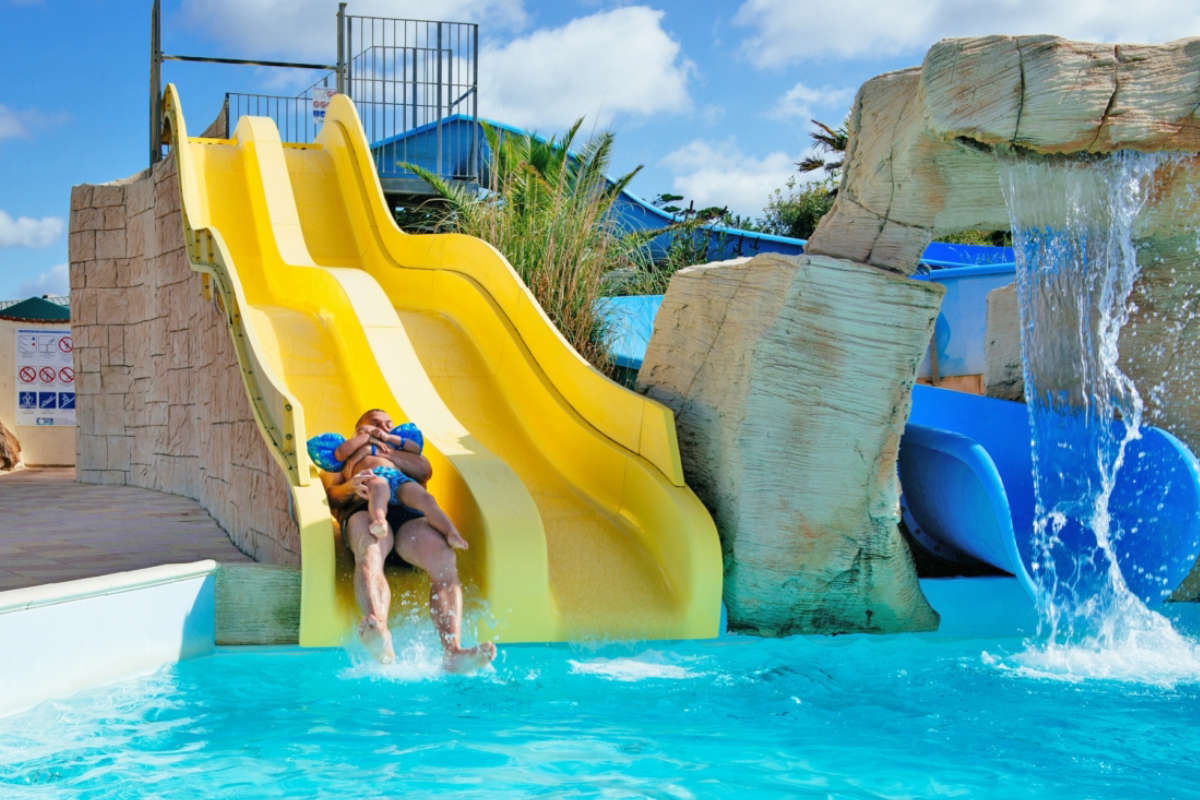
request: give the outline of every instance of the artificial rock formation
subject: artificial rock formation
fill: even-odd
[[[1024,379],[1021,356],[1020,324],[1016,288],[1014,283],[994,289],[987,294],[986,313],[984,394],[1001,399],[1024,401]]]
[[[1200,39],[1157,46],[1088,44],[1044,35],[943,40],[931,48],[922,67],[884,74],[865,83],[854,101],[842,184],[836,202],[807,243],[807,257],[791,264],[774,258],[680,273],[665,299],[639,380],[643,389],[676,409],[686,475],[715,514],[726,550],[726,600],[733,624],[765,631],[921,628],[934,619],[919,594],[895,526],[895,443],[908,412],[909,392],[939,299],[925,284],[885,278],[912,273],[925,246],[939,234],[973,229],[1002,230],[1011,225],[1000,183],[1000,158],[1073,158],[1130,149],[1196,152],[1200,146]],[[1200,327],[1190,322],[1196,299],[1196,198],[1188,191],[1197,173],[1197,160],[1183,157],[1156,175],[1152,208],[1134,227],[1144,274],[1134,293],[1134,323],[1120,344],[1126,369],[1136,380],[1166,374],[1148,403],[1148,419],[1175,432],[1200,452],[1200,392],[1194,391]],[[1019,358],[1003,353],[1005,376],[991,376],[992,390],[1011,397],[1019,394]],[[995,313],[1013,318],[1015,302]]]
[[[1050,36],[992,37],[941,40],[928,51],[923,66],[880,75],[862,85],[853,104],[843,182],[833,209],[822,220],[808,244],[808,253],[833,255],[911,274],[922,251],[937,234],[973,229],[1006,230],[1010,221],[999,186],[997,152],[1027,155],[1109,153],[1121,150],[1197,152],[1200,148],[1200,39],[1182,40],[1159,46],[1081,43]]]
[[[21,445],[14,433],[0,419],[0,470],[6,471],[17,467],[21,462]]]
[[[752,259],[689,268],[674,275],[658,316],[639,377],[639,389],[674,409],[686,479],[713,513],[725,550],[725,597],[731,626],[766,633],[923,630],[936,627],[937,617],[921,595],[909,553],[898,531],[897,450],[909,408],[909,394],[944,291],[938,283],[912,281],[860,264],[832,258],[761,255]]]
[[[1079,159],[1126,150],[1176,153],[1155,172],[1146,208],[1133,223],[1133,241],[1141,272],[1131,297],[1132,315],[1120,338],[1121,368],[1139,388],[1146,403],[1146,421],[1167,429],[1200,453],[1200,326],[1196,325],[1200,257],[1195,232],[1200,203],[1193,188],[1200,177],[1200,38],[1157,45],[1093,44],[1047,36],[991,37],[939,41],[929,50],[922,67],[885,74],[863,84],[853,105],[843,181],[837,200],[808,243],[808,253],[842,257],[911,274],[924,247],[938,234],[970,229],[1007,230],[1010,222],[1000,185],[1000,158]],[[1016,308],[1011,295],[996,297],[995,347],[990,355],[988,393],[1011,397],[1019,396],[1019,370],[1011,352]],[[1052,197],[1062,187],[1047,185],[1042,195]]]

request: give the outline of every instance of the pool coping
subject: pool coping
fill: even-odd
[[[102,575],[0,591],[0,615],[69,602],[142,589],[213,574],[220,568],[220,564],[211,558],[194,562],[160,565]]]
[[[209,558],[195,562],[163,565],[0,592],[0,704],[0,717],[18,713],[43,702],[102,686],[187,659],[212,653],[215,646],[215,582],[221,564]]]

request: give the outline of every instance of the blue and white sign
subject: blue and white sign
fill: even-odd
[[[319,125],[324,122],[326,110],[332,97],[336,94],[336,89],[332,89],[323,87],[319,87],[311,89],[314,124]]]
[[[19,426],[72,426],[76,425],[75,408],[75,382],[72,335],[70,329],[18,329],[15,333],[15,382],[17,397],[15,424]]]

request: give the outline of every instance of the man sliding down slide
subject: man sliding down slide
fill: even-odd
[[[418,429],[409,424],[394,428],[387,413],[376,408],[361,415],[350,440],[335,434],[323,434],[309,439],[309,454],[322,471],[321,478],[344,541],[355,557],[354,589],[363,616],[357,633],[369,651],[385,664],[395,659],[387,622],[391,595],[382,567],[392,549],[404,562],[426,571],[430,578],[430,612],[442,644],[444,669],[453,672],[470,672],[493,661],[497,648],[489,641],[469,649],[460,646],[462,592],[453,548],[463,549],[468,545],[425,488],[433,468],[420,452],[424,442]]]

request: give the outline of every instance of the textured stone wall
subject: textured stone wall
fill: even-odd
[[[725,553],[725,598],[731,626],[771,635],[806,632],[927,630],[936,627],[938,618],[921,594],[911,557],[898,529],[899,489],[896,465],[900,437],[909,412],[911,388],[945,288],[939,283],[914,281],[860,264],[824,257],[787,258],[768,253],[743,262],[726,262],[685,269],[674,275],[655,322],[638,380],[639,390],[674,409],[686,480],[714,515]]]
[[[1024,379],[1021,355],[1019,308],[1015,282],[988,292],[986,300],[986,320],[984,393],[991,397],[1024,402]]]
[[[1120,150],[1200,152],[1200,121],[1195,112],[1200,99],[1200,39],[1183,39],[1161,45],[1098,44],[1037,35],[945,39],[930,48],[921,67],[882,74],[862,84],[852,107],[843,181],[834,205],[809,238],[806,253],[832,255],[911,274],[922,252],[935,235],[971,229],[1005,230],[1010,223],[1000,190],[997,154],[1068,155],[1110,153]],[[1176,232],[1195,229],[1186,212],[1176,219],[1166,212],[1155,223]]]
[[[74,186],[71,196],[70,229],[70,277],[77,392],[77,480],[87,483],[129,484],[198,499],[242,551],[260,561],[294,566],[299,564],[299,534],[289,510],[290,494],[285,477],[271,457],[254,423],[222,309],[203,297],[201,275],[190,270],[185,253],[177,177],[172,156],[150,170],[115,184]]]

